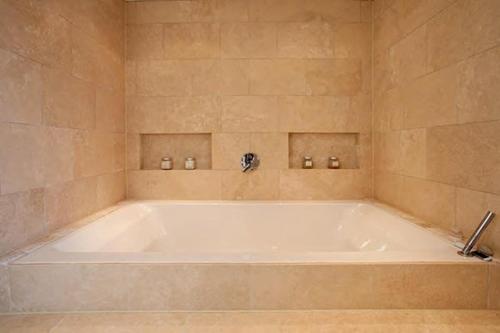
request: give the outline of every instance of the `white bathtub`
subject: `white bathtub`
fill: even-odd
[[[199,202],[143,201],[123,203],[114,211],[56,241],[45,245],[18,260],[17,264],[49,263],[277,263],[385,262],[401,262],[472,261],[456,255],[456,250],[448,240],[377,205],[367,202]]]

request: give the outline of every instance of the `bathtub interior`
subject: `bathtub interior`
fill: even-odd
[[[149,260],[171,262],[237,262],[241,261],[250,262],[328,261],[351,258],[372,260],[396,258],[407,260],[462,260],[456,254],[456,250],[449,241],[391,212],[367,202],[284,202],[276,203],[254,202],[180,202],[147,201],[127,203],[109,214],[56,241],[45,246],[23,258],[18,262],[84,261],[97,262],[101,260],[115,262]]]

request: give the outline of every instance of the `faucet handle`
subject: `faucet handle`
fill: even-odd
[[[256,153],[247,153],[242,156],[241,161],[242,172],[252,171],[256,169],[257,168],[259,164],[259,160]]]

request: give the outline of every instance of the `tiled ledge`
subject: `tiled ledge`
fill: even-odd
[[[488,278],[488,263],[468,264],[57,264],[9,265],[11,312],[78,311],[144,311],[153,310],[164,311],[267,310],[328,309],[483,309],[487,308]],[[473,286],[468,292],[464,292],[464,281]]]

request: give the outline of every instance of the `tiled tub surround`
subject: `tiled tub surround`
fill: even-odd
[[[291,199],[358,199],[371,197],[371,20],[371,2],[352,0],[265,1],[219,0],[197,1],[151,1],[131,2],[127,3],[127,38],[126,65],[128,154],[128,197],[135,199],[258,199],[262,200]],[[140,134],[167,134],[212,133],[211,170],[161,172],[154,170],[141,170]],[[288,133],[347,133],[359,133],[359,168],[348,170],[289,170]],[[241,174],[239,162],[242,154],[249,151],[257,153],[262,160],[258,172]]]
[[[498,93],[500,87],[500,1],[492,0],[392,1],[374,0],[374,83],[373,100],[374,104],[375,198],[397,207],[441,227],[469,236],[477,225],[487,209],[500,212],[500,109]],[[493,249],[496,254],[500,253],[500,222],[498,218],[484,234],[483,243]]]
[[[125,115],[123,98],[124,64],[123,47],[124,3],[120,0],[90,0],[78,1],[54,0],[32,1],[0,0],[0,255],[30,243],[65,224],[70,223],[125,198]]]
[[[316,203],[267,204],[263,203],[225,204],[207,203],[199,205],[201,210],[219,210],[208,215],[228,218],[203,221],[203,224],[225,224],[227,233],[216,233],[212,230],[201,230],[198,241],[193,242],[191,229],[201,224],[194,214],[182,213],[187,209],[194,213],[193,203],[146,202],[127,204],[96,220],[88,219],[58,240],[33,247],[1,267],[0,294],[3,298],[3,311],[84,311],[119,310],[219,310],[413,308],[443,308],[480,309],[495,306],[495,266],[455,255],[455,250],[442,238],[407,221],[389,211],[366,203]],[[267,223],[278,226],[278,216],[283,217],[295,209],[311,216],[316,228],[308,228],[312,243],[308,243],[307,233],[300,231],[305,225],[302,218],[288,219],[287,237],[281,243],[272,237],[262,239],[248,238],[241,211],[259,212]],[[350,251],[336,247],[342,241],[317,243],[311,233],[327,234],[328,223],[322,217],[328,212],[336,216],[337,227],[343,225],[345,230],[343,241],[351,243]],[[154,248],[154,240],[163,230],[174,236],[169,243],[163,239],[162,244],[174,246],[181,251]],[[418,249],[423,245],[435,248],[436,256],[430,256]],[[358,229],[349,231],[349,227],[368,222],[371,228],[364,228],[364,236]],[[161,211],[169,211],[174,218],[166,222],[157,215]],[[402,230],[395,235],[386,232],[385,223]],[[285,243],[288,238],[301,238],[302,242]],[[464,283],[475,286],[464,293]],[[361,247],[367,239],[372,241],[367,247]],[[283,233],[283,228],[276,228],[276,235]],[[155,221],[161,225],[145,227]],[[133,229],[139,222],[141,232]],[[375,248],[380,250],[385,245],[387,251],[377,252]],[[233,246],[235,240],[241,247]],[[377,230],[376,224],[385,231]]]

